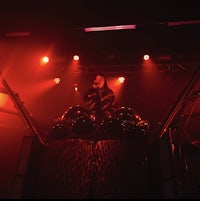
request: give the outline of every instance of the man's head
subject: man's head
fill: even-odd
[[[107,83],[105,75],[101,74],[97,74],[95,80],[94,79],[94,84],[98,85],[96,86],[100,88],[101,88],[108,85],[107,84]]]

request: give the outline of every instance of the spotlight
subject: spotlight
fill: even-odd
[[[40,59],[40,63],[43,65],[49,63],[49,57],[48,56],[44,56]]]
[[[73,59],[76,61],[80,60],[79,59],[79,56],[78,55],[74,55]]]
[[[60,82],[60,78],[54,78],[54,82],[57,84],[61,83]]]
[[[120,84],[124,83],[125,79],[125,77],[122,77],[122,76],[118,78],[118,80]]]
[[[78,91],[78,84],[74,84],[74,91]]]
[[[144,60],[146,61],[150,59],[150,56],[147,54],[146,53],[143,57]]]

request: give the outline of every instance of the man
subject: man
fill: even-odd
[[[89,110],[90,110],[95,117],[97,122],[100,122],[105,119],[109,117],[119,106],[113,91],[108,87],[106,76],[103,74],[97,74],[92,86],[84,95],[83,98],[87,105]]]

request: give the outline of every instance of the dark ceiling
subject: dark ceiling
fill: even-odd
[[[169,53],[175,55],[199,55],[200,33],[200,14],[198,5],[198,1],[168,1],[150,0],[146,1],[138,0],[125,0],[121,1],[105,0],[73,0],[39,1],[35,0],[23,1],[14,1],[8,0],[0,3],[0,31],[2,39],[11,40],[6,35],[7,33],[26,32],[30,33],[29,39],[34,39],[40,43],[39,41],[44,40],[49,44],[53,41],[56,54],[65,56],[67,52],[73,53],[77,52],[83,55],[86,63],[97,63],[102,61],[107,62],[132,62],[133,57],[137,57],[139,55],[149,51],[155,54]],[[127,30],[99,32],[84,33],[84,27],[92,27],[118,25],[127,25],[132,24],[136,25],[136,29],[132,30]],[[170,26],[169,22],[177,22],[176,26]]]

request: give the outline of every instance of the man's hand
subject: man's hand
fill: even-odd
[[[92,88],[96,88],[95,89],[99,87],[99,83],[95,81],[94,81],[92,86],[94,87]]]

